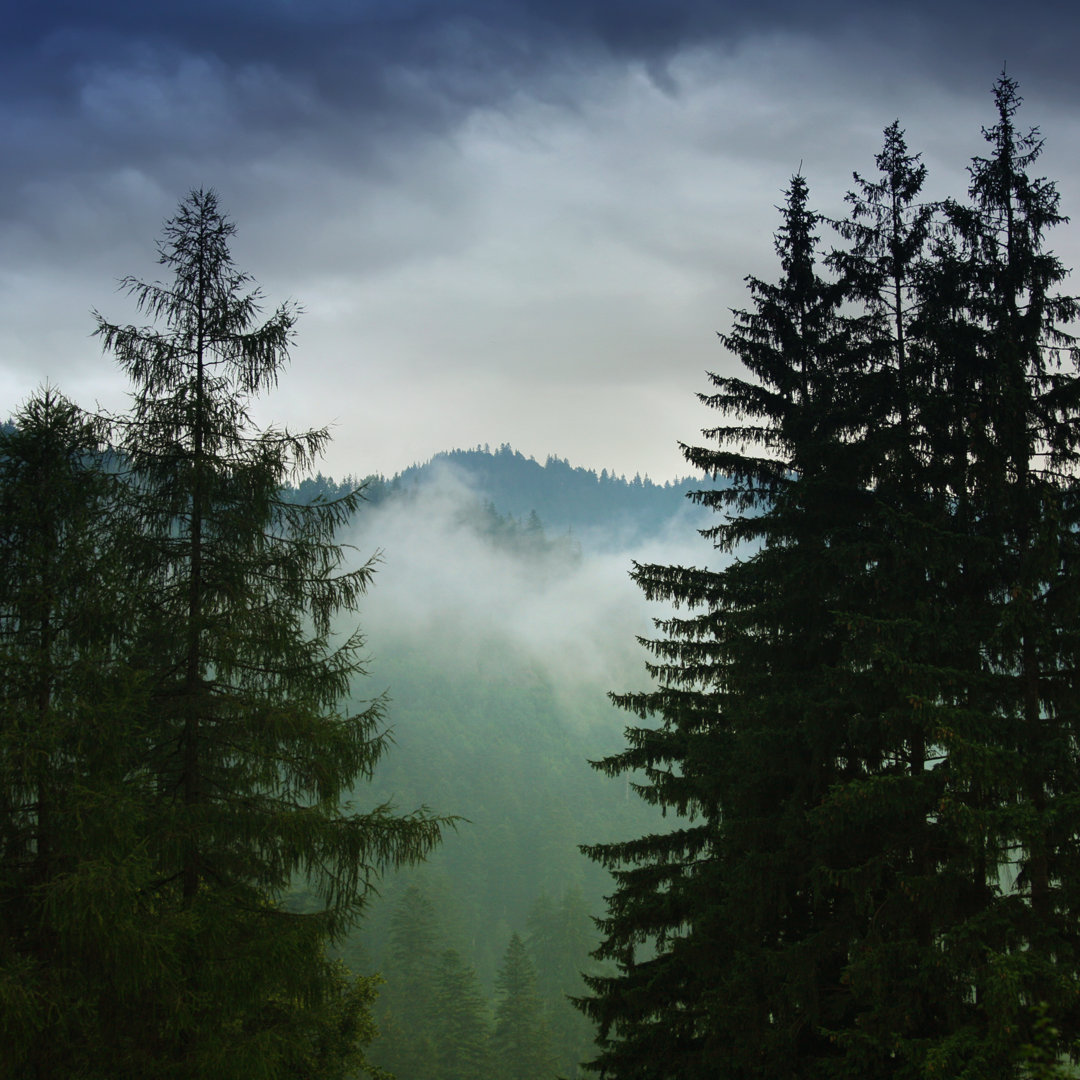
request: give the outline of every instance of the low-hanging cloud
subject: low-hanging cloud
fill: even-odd
[[[394,499],[361,511],[352,540],[360,552],[382,551],[382,560],[362,613],[374,685],[379,683],[379,658],[406,644],[410,650],[421,649],[426,665],[476,671],[483,679],[487,663],[506,664],[539,677],[567,700],[591,694],[599,702],[607,692],[649,685],[638,635],[649,636],[659,607],[647,603],[628,575],[633,560],[702,564],[712,553],[688,521],[678,517],[664,533],[628,549],[617,535],[594,531],[584,538],[576,559],[559,543],[546,555],[529,555],[495,544],[475,527],[481,500],[462,473],[444,466],[412,497]]]

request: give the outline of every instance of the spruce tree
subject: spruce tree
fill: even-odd
[[[490,1035],[485,1003],[481,994],[475,970],[463,962],[456,950],[445,950],[440,958],[435,975],[433,1042],[434,1067],[430,1074],[436,1080],[488,1080],[491,1074],[489,1043]]]
[[[704,433],[718,445],[685,449],[688,461],[730,483],[697,496],[727,518],[705,534],[732,559],[723,569],[635,565],[634,577],[648,596],[691,611],[656,621],[664,637],[648,642],[658,689],[614,699],[639,717],[659,716],[660,726],[629,729],[629,749],[598,764],[608,774],[641,770],[643,798],[688,819],[672,832],[586,850],[614,871],[616,884],[597,957],[616,961],[618,974],[587,979],[594,995],[582,1004],[599,1026],[601,1054],[591,1067],[607,1075],[681,1077],[783,1075],[809,1057],[832,1052],[821,1034],[843,1002],[828,991],[845,959],[835,892],[811,877],[819,860],[806,814],[840,778],[843,761],[852,769],[840,667],[845,633],[834,612],[849,605],[857,583],[857,545],[864,505],[851,433],[860,419],[849,326],[840,314],[841,290],[816,272],[819,216],[809,209],[806,180],[796,175],[788,191],[776,244],[783,274],[776,285],[750,279],[753,309],[736,313],[735,329],[723,338],[757,380],[712,376],[716,392],[703,399],[731,420]]]
[[[1014,962],[1018,928],[1005,912],[1016,907],[1002,884],[1013,876],[1015,841],[1001,825],[1002,808],[1023,798],[1010,795],[1008,674],[1024,667],[1019,657],[1002,661],[999,601],[1016,584],[1009,566],[1015,528],[1023,532],[1040,512],[1009,501],[1013,483],[1028,474],[1033,444],[1003,453],[1024,403],[1001,389],[1007,338],[984,315],[1004,295],[992,269],[995,257],[978,191],[989,162],[974,163],[971,206],[949,201],[938,218],[916,201],[925,173],[892,125],[878,163],[882,177],[851,196],[852,217],[838,226],[853,247],[836,255],[853,299],[865,305],[867,354],[884,386],[865,439],[875,469],[867,531],[867,607],[846,614],[853,631],[849,648],[850,679],[861,682],[863,705],[881,733],[878,758],[857,787],[837,787],[814,817],[829,838],[826,872],[852,890],[857,911],[844,980],[851,996],[848,1019],[830,1033],[845,1053],[828,1076],[921,1076],[926,1069],[1008,1075],[1038,1016],[1029,1007],[1043,995],[1017,992],[1019,983],[1003,974]],[[987,132],[1002,156],[1016,161],[1015,147],[1001,124]],[[1054,327],[1043,323],[1034,353],[1061,342]],[[995,95],[1003,125],[1011,114],[999,80]],[[1015,369],[1006,379],[1017,389],[1030,377]],[[1027,766],[1041,773],[1047,765],[1026,754]],[[1055,311],[1068,318],[1068,302]]]
[[[157,1075],[279,1076],[291,1042],[310,1020],[310,1011],[341,992],[323,946],[353,925],[372,879],[386,868],[421,858],[438,839],[440,823],[421,813],[402,817],[386,805],[359,812],[345,806],[355,785],[370,775],[384,748],[381,700],[350,716],[338,706],[362,671],[360,632],[346,629],[372,574],[372,563],[347,570],[333,533],[357,510],[359,494],[299,507],[280,498],[283,485],[315,460],[327,441],[327,432],[256,431],[247,411],[250,399],[275,384],[287,361],[298,310],[285,304],[260,324],[260,294],[233,264],[228,244],[235,231],[211,191],[192,191],[165,227],[158,260],[173,275],[168,282],[122,281],[140,311],[161,326],[121,326],[97,316],[99,336],[134,382],[133,411],[121,419],[119,449],[141,542],[134,558],[143,582],[135,664],[146,672],[150,697],[145,759],[156,793],[148,842],[156,867],[155,904],[163,919],[173,915],[183,928],[176,978],[146,996],[144,1045]],[[293,879],[306,880],[323,902],[318,911],[292,912],[283,901]]]
[[[973,163],[969,204],[920,205],[924,171],[895,124],[887,130],[876,181],[857,179],[850,217],[837,225],[851,246],[830,256],[835,287],[815,276],[813,227],[802,184],[792,183],[777,244],[783,275],[775,287],[751,280],[752,307],[723,339],[753,378],[713,380],[718,392],[704,399],[725,417],[705,434],[713,446],[685,449],[688,460],[729,485],[697,498],[727,516],[706,534],[730,560],[720,569],[637,565],[634,575],[649,597],[691,610],[657,621],[662,636],[647,643],[658,688],[615,701],[658,726],[629,729],[629,749],[598,764],[610,774],[642,770],[641,795],[682,819],[671,833],[587,849],[616,874],[599,957],[616,961],[617,975],[592,977],[584,1007],[601,1028],[595,1071],[616,1077],[1018,1077],[1070,1050],[1076,1038],[1076,706],[1076,355],[1067,328],[1077,306],[1055,293],[1065,271],[1043,245],[1047,230],[1062,220],[1053,184],[1027,176],[1041,141],[1015,130],[1016,85],[1003,76],[994,90],[999,122],[985,132],[993,153]]]
[[[1068,272],[1046,245],[1050,230],[1065,222],[1054,183],[1029,174],[1043,147],[1037,130],[1021,131],[1014,120],[1021,103],[1015,81],[1002,73],[994,88],[997,123],[983,130],[991,153],[972,162],[967,205],[951,202],[945,207],[953,242],[942,264],[955,282],[959,322],[966,332],[965,417],[956,418],[954,440],[965,463],[962,523],[973,558],[960,583],[958,615],[980,631],[978,654],[971,653],[966,695],[946,734],[948,788],[941,808],[976,855],[970,862],[971,889],[981,897],[981,907],[955,931],[970,943],[962,978],[974,991],[961,1028],[937,1050],[945,1065],[972,1060],[1002,1075],[1019,1070],[1020,1045],[1033,1040],[1039,1019],[1058,1034],[1058,1050],[1071,1049],[1080,1031],[1080,1015],[1074,991],[1078,954],[1077,820],[1074,796],[1080,777],[1075,739],[1077,635],[1076,487],[1080,394],[1074,339],[1066,330],[1079,314],[1075,300],[1057,293]]]
[[[0,436],[0,1010],[4,1035],[0,1077],[66,1077],[123,1074],[127,1064],[116,1022],[170,959],[168,933],[146,934],[145,923],[154,913],[147,895],[154,873],[140,847],[149,793],[141,756],[142,742],[140,680],[125,662],[132,579],[121,559],[125,540],[124,507],[116,477],[105,469],[106,428],[48,387],[27,402]]]
[[[957,626],[947,598],[956,558],[966,550],[956,527],[954,491],[948,482],[948,424],[953,405],[940,399],[949,375],[947,355],[936,353],[927,297],[931,242],[940,226],[937,205],[920,200],[927,169],[908,149],[898,122],[886,128],[874,180],[856,175],[849,218],[834,225],[851,246],[829,255],[857,312],[855,341],[862,360],[858,383],[867,422],[854,436],[864,465],[863,541],[859,553],[861,583],[838,616],[847,629],[840,670],[848,688],[851,745],[843,775],[808,817],[821,860],[818,874],[847,898],[846,960],[838,981],[847,1003],[827,1032],[842,1056],[818,1067],[820,1076],[918,1075],[927,1042],[944,1030],[947,1000],[956,991],[941,976],[934,945],[962,905],[941,857],[951,841],[935,812],[943,794],[942,752],[934,741],[947,684],[955,677]]]
[[[540,1080],[554,1075],[555,1067],[550,1045],[550,1038],[540,999],[536,991],[536,974],[523,941],[517,933],[512,933],[496,981],[497,1000],[492,1038],[492,1075],[498,1080]]]

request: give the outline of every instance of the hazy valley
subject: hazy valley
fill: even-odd
[[[627,577],[633,560],[701,563],[709,548],[694,529],[705,520],[685,496],[703,481],[663,485],[590,472],[553,457],[542,465],[507,448],[451,452],[394,477],[365,480],[366,499],[348,539],[359,558],[380,552],[380,565],[362,613],[370,673],[353,691],[360,702],[385,691],[393,746],[357,797],[364,805],[387,800],[403,811],[422,806],[463,818],[424,865],[386,877],[343,953],[357,972],[380,971],[388,981],[381,994],[383,1036],[371,1053],[409,1080],[410,1067],[384,1009],[399,1000],[394,923],[418,893],[432,905],[430,987],[412,985],[407,1042],[414,1051],[426,994],[434,999],[438,955],[452,948],[473,968],[488,1001],[512,934],[520,934],[536,967],[554,1049],[564,1072],[588,1053],[592,1029],[563,997],[584,990],[576,971],[596,968],[587,955],[598,941],[590,917],[601,914],[611,878],[578,851],[578,844],[629,838],[666,827],[663,817],[636,797],[626,780],[605,778],[588,764],[619,749],[627,719],[607,701],[608,691],[647,686],[649,682],[637,636],[649,633],[655,611]],[[354,484],[320,478],[302,485],[297,498],[331,497]]]

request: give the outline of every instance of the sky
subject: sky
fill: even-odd
[[[526,455],[663,481],[689,472],[677,448],[713,421],[694,395],[708,389],[706,371],[738,371],[716,338],[746,299],[744,276],[776,276],[771,240],[784,187],[801,168],[819,212],[839,216],[853,170],[872,175],[883,129],[897,117],[930,169],[929,195],[963,195],[969,158],[984,151],[980,127],[994,122],[990,87],[1003,66],[1021,83],[1023,125],[1037,125],[1047,140],[1040,171],[1059,182],[1064,213],[1080,213],[1080,9],[1076,5],[951,2],[628,0],[234,0],[44,2],[8,6],[0,47],[0,413],[8,415],[39,386],[50,382],[85,408],[124,409],[126,380],[92,334],[94,308],[114,322],[140,321],[116,282],[125,275],[154,280],[160,227],[192,188],[213,188],[238,229],[232,254],[262,287],[269,308],[291,298],[304,307],[290,369],[254,410],[259,423],[331,428],[334,441],[321,468],[331,476],[390,474],[443,450],[508,443]],[[1068,266],[1080,260],[1080,241],[1070,225],[1051,239]]]

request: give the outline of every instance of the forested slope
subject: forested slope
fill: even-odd
[[[602,469],[599,473],[552,455],[543,464],[505,445],[493,451],[486,447],[440,453],[427,462],[409,467],[391,478],[371,476],[364,481],[366,498],[373,506],[406,498],[445,485],[448,477],[494,509],[500,517],[525,524],[537,518],[550,537],[570,533],[588,546],[607,546],[647,541],[670,530],[676,521],[683,530],[696,523],[707,524],[706,516],[685,496],[713,482],[690,477],[660,484],[639,476],[628,479]],[[309,499],[318,493],[331,494],[349,489],[353,482],[346,480],[336,483],[320,475],[299,485],[299,496]]]
[[[578,972],[596,969],[588,954],[598,942],[590,918],[611,890],[610,875],[581,855],[577,846],[601,835],[615,840],[666,827],[662,818],[638,799],[627,781],[604,778],[588,765],[621,745],[624,721],[606,697],[614,679],[645,680],[633,634],[647,632],[650,614],[629,581],[628,535],[636,538],[634,552],[653,544],[669,552],[672,521],[686,534],[685,483],[665,487],[594,474],[552,458],[543,466],[505,448],[451,453],[399,477],[369,481],[354,540],[359,551],[383,550],[377,583],[363,611],[372,676],[363,690],[387,688],[394,745],[364,795],[406,807],[423,805],[464,819],[424,865],[387,879],[343,953],[352,968],[386,978],[376,1013],[384,1033],[372,1055],[404,1080],[438,1073],[435,1046],[461,1035],[439,1029],[440,976],[448,949],[474,974],[483,1022],[493,1027],[506,994],[498,989],[513,936],[518,935],[536,980],[537,1011],[530,1025],[564,1076],[591,1052],[592,1028],[565,999],[585,990]],[[322,478],[306,483],[293,497],[334,496],[350,486]],[[537,508],[563,514],[557,527],[549,529]],[[601,528],[600,502],[612,509],[612,527]]]

